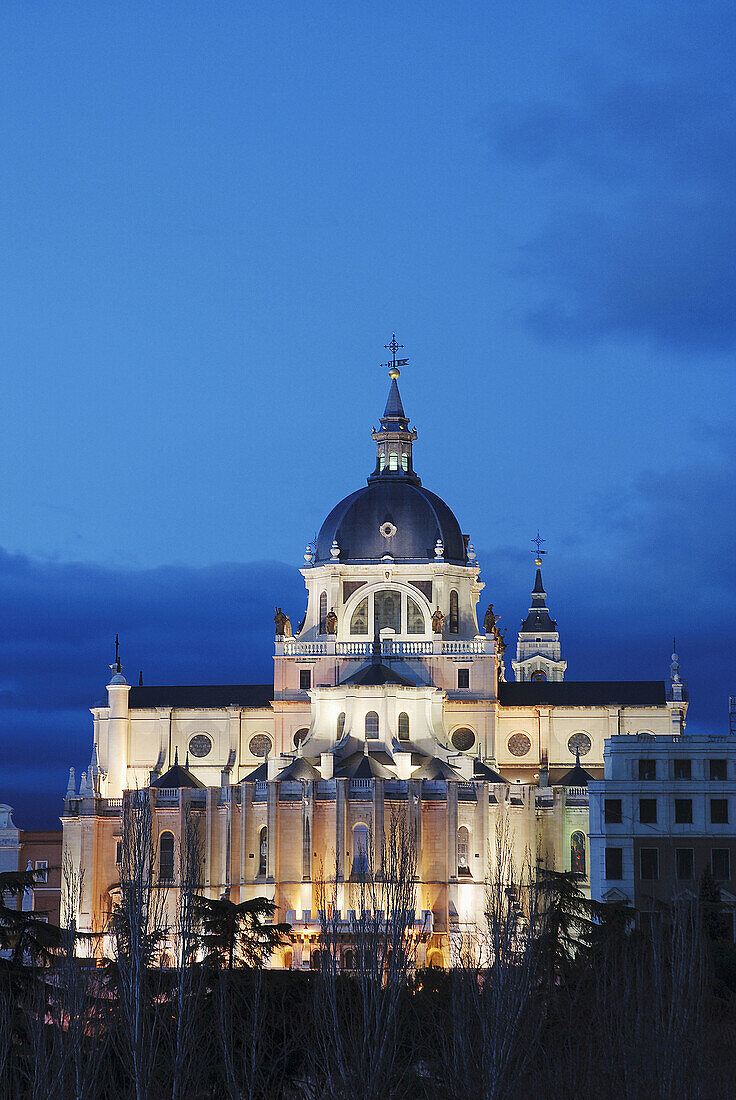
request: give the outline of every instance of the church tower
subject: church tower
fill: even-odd
[[[545,553],[538,546],[543,541],[537,536],[536,578],[532,592],[532,604],[518,634],[516,660],[511,663],[517,681],[562,681],[568,663],[561,658],[560,640],[556,621],[551,619],[546,603],[546,597],[541,574],[541,555]]]

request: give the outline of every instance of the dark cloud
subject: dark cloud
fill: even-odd
[[[573,75],[567,100],[500,107],[496,131],[497,149],[522,173],[531,174],[538,194],[547,200],[547,220],[520,243],[517,265],[535,286],[526,319],[539,338],[570,341],[618,337],[650,340],[667,347],[711,351],[732,347],[736,339],[736,266],[732,260],[736,243],[736,83],[733,67],[723,65],[726,38],[710,55],[696,52],[688,67],[672,61],[652,72],[644,68],[640,80],[622,80],[604,71]],[[713,79],[723,69],[725,80]]]

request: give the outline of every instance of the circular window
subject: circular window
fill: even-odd
[[[257,734],[250,739],[249,746],[249,750],[254,757],[267,758],[271,750],[271,740],[266,734]]]
[[[453,746],[459,751],[468,751],[473,745],[475,741],[475,734],[471,729],[465,728],[460,728],[453,733],[451,739]]]
[[[510,737],[508,743],[508,749],[511,754],[517,757],[525,756],[531,750],[531,740],[525,733],[517,733]]]
[[[297,747],[305,741],[307,737],[309,732],[309,728],[301,728],[294,733],[293,740],[294,746]]]
[[[571,754],[575,756],[576,750],[580,756],[584,756],[588,754],[592,746],[591,738],[585,732],[576,732],[568,739],[568,748]]]
[[[212,741],[206,733],[198,733],[190,738],[188,748],[191,755],[198,758],[204,758],[209,754],[212,748]]]
[[[386,521],[379,528],[381,534],[384,538],[389,539],[393,537],[396,533],[397,529],[395,525],[388,521]]]

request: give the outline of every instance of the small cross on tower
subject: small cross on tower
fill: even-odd
[[[536,546],[536,551],[530,551],[536,554],[537,559],[541,558],[541,555],[546,554],[547,551],[541,549],[541,545],[547,541],[540,536],[539,528],[536,537],[531,540]]]
[[[404,359],[397,359],[396,352],[404,349],[404,345],[399,344],[396,339],[396,334],[394,332],[390,343],[384,346],[386,350],[392,351],[392,362],[381,365],[389,368],[391,378],[398,377],[398,368],[408,364],[408,358]]]

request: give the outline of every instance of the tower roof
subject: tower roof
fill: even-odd
[[[534,586],[532,590],[532,602],[525,620],[521,624],[520,633],[533,633],[538,632],[553,633],[557,631],[557,622],[551,619],[546,603],[546,592],[543,585],[541,573],[541,557],[535,559],[536,571]]]

